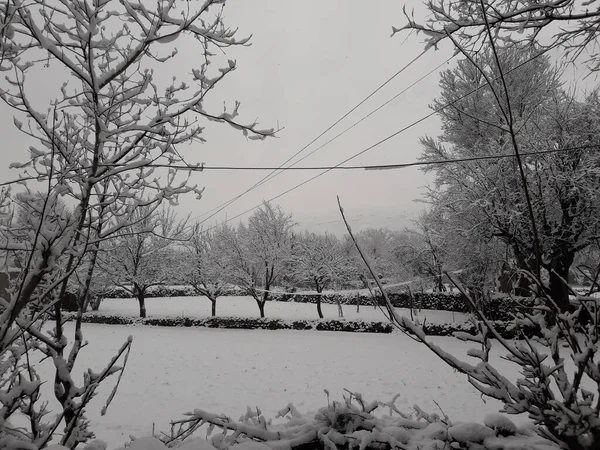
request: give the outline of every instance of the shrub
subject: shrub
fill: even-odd
[[[427,413],[415,405],[413,414],[406,414],[398,410],[395,404],[398,394],[390,402],[366,401],[360,393],[348,392],[343,401],[329,401],[329,393],[325,391],[328,397],[328,404],[312,414],[302,414],[291,404],[280,410],[277,417],[288,419],[277,424],[265,418],[259,409],[249,409],[238,421],[198,409],[186,414],[184,419],[173,422],[170,434],[163,433],[153,438],[143,438],[132,443],[131,450],[141,450],[147,448],[166,449],[183,445],[187,449],[217,450],[250,448],[258,450],[281,449],[295,450],[306,449],[353,449],[374,450],[411,448],[416,449],[480,449],[484,450],[518,448],[558,450],[558,446],[548,440],[537,437],[532,432],[520,429],[507,417],[488,417],[485,425],[478,423],[452,423],[447,416]],[[194,433],[204,426],[208,427],[204,438],[194,437]],[[375,415],[381,409],[385,410],[384,414]]]
[[[157,317],[141,318],[129,316],[105,315],[94,313],[86,313],[83,317],[83,322],[88,323],[115,325],[131,325],[138,324],[143,325],[173,327],[198,327],[232,329],[249,329],[280,330],[284,329],[379,333],[388,334],[393,331],[393,325],[388,322],[379,322],[355,321],[340,319],[318,319],[286,320],[274,318],[209,317],[203,318],[194,318],[181,316],[175,317]],[[453,336],[457,333],[467,333],[473,335],[478,333],[476,325],[470,322],[463,323],[427,323],[422,327],[428,336]],[[493,321],[494,326],[503,338],[510,339],[518,339],[524,337],[537,337],[541,335],[540,328],[532,325],[516,328],[513,321]],[[67,320],[74,320],[76,314],[65,314]]]
[[[391,324],[384,322],[372,322],[336,320],[287,320],[272,318],[254,318],[220,317],[194,318],[180,316],[176,317],[156,317],[142,318],[127,316],[105,315],[86,312],[83,316],[82,322],[89,323],[115,325],[131,325],[135,324],[156,326],[177,327],[199,327],[233,329],[252,329],[275,330],[287,329],[300,330],[336,331],[353,332],[384,333],[391,333],[393,328]],[[74,314],[65,314],[68,321],[76,318]]]

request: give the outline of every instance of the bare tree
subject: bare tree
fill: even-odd
[[[167,284],[178,278],[179,272],[178,256],[172,248],[173,243],[185,240],[186,220],[179,221],[172,209],[164,208],[159,211],[154,211],[149,207],[136,207],[128,216],[124,217],[127,225],[119,230],[106,246],[100,254],[99,267],[114,284],[122,288],[133,295],[139,303],[140,317],[146,317],[145,298],[149,288],[163,284]]]
[[[293,221],[291,215],[285,213],[281,208],[265,202],[261,208],[257,209],[249,219],[247,225],[240,224],[237,229],[223,225],[216,230],[216,239],[219,251],[225,258],[226,275],[229,280],[243,289],[256,300],[261,317],[264,317],[265,304],[270,298],[271,290],[275,284],[283,275],[291,258]]]
[[[377,273],[380,279],[391,280],[400,279],[406,275],[402,263],[398,258],[398,254],[396,250],[400,236],[395,232],[387,228],[366,228],[357,233],[356,237],[372,262],[372,266]],[[344,254],[347,258],[347,266],[350,271],[349,277],[362,282],[365,288],[367,287],[366,281],[368,277],[368,273],[365,268],[351,240],[346,237],[342,242],[342,249]]]
[[[323,318],[320,295],[325,287],[334,281],[343,279],[347,271],[346,267],[347,261],[341,250],[341,246],[338,238],[330,234],[319,234],[306,232],[298,236],[294,244],[292,260],[290,264],[294,279],[300,282],[312,284],[317,292],[317,311],[319,318]]]
[[[413,221],[415,228],[407,231],[416,239],[407,240],[404,245],[405,249],[403,253],[407,259],[406,263],[413,267],[415,274],[421,276],[434,280],[433,285],[438,292],[442,292],[446,291],[443,279],[443,273],[444,267],[447,263],[447,250],[439,225],[438,217],[430,210],[421,214],[418,218]]]
[[[207,297],[211,303],[211,315],[216,317],[216,306],[217,298],[222,295],[226,287],[224,273],[226,269],[223,256],[220,252],[216,241],[217,237],[215,231],[204,231],[197,223],[193,228],[192,235],[186,245],[187,254],[184,280],[191,285],[199,295]]]

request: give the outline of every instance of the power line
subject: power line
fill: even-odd
[[[416,161],[405,163],[382,164],[378,165],[328,166],[319,166],[291,167],[280,168],[257,166],[207,166],[205,165],[196,167],[190,166],[152,165],[149,167],[170,167],[178,170],[203,171],[211,170],[236,171],[251,171],[274,170],[288,171],[333,170],[389,170],[420,166],[451,164],[456,163],[476,161],[484,160],[514,158],[515,154],[495,154],[453,159],[446,159],[426,161]],[[557,153],[600,147],[600,144],[565,148],[527,152],[522,153],[523,156],[530,156]]]
[[[317,151],[331,143],[356,126],[383,108],[413,87],[438,70],[457,55],[453,55],[446,60],[399,92],[385,102],[351,125],[336,135],[295,162],[286,168],[280,168],[281,171],[271,177],[262,184],[263,184],[271,180],[280,174],[288,168],[291,168],[300,162],[306,159]]]
[[[481,89],[489,85],[487,81],[481,85],[477,86],[465,94],[435,109],[430,113],[393,133],[364,149],[335,165],[328,168],[316,175],[294,186],[267,200],[269,202],[277,199],[297,189],[336,168],[384,143],[438,113],[469,96]],[[505,72],[506,75],[543,55],[557,46],[557,43],[545,49],[523,62]],[[225,220],[223,224],[229,222],[246,214],[260,207],[261,203],[238,214]],[[205,233],[217,227],[218,224],[205,230]],[[490,159],[490,155],[483,157],[473,157],[476,158],[485,158]],[[499,76],[492,79],[495,80],[499,78]],[[415,166],[416,163],[409,163]]]
[[[361,106],[378,92],[382,89],[424,55],[430,49],[428,47],[381,84],[362,100],[313,139],[285,161],[277,168],[246,190],[224,203],[204,213],[203,215],[213,213],[199,223],[202,224],[217,214],[243,196],[275,177],[275,173],[286,165],[290,161],[305,150],[328,132]]]
[[[419,161],[408,163],[371,166],[355,166],[359,168],[366,170],[376,170],[399,169],[418,166],[452,164],[475,161],[496,159],[515,158],[515,154],[502,154],[500,155],[490,155],[475,157],[452,159],[448,159],[432,161]],[[586,149],[596,148],[600,147],[600,145],[588,145],[561,149],[557,149],[533,152],[529,152],[521,153],[522,156],[527,156],[565,152]],[[267,200],[267,202],[273,201],[302,186],[332,170],[340,169],[338,166],[332,166],[324,171],[298,184]],[[222,224],[229,222],[246,214],[262,206],[262,203],[238,214],[222,222]],[[206,233],[219,225],[215,225],[205,230]]]

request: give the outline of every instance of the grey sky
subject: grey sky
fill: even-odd
[[[228,0],[225,12],[226,24],[239,28],[241,35],[253,34],[252,47],[229,49],[226,57],[237,60],[238,68],[220,85],[211,102],[218,108],[222,101],[241,101],[241,120],[250,122],[258,117],[264,128],[284,126],[278,138],[265,141],[248,141],[239,133],[229,127],[210,125],[206,130],[207,144],[196,144],[185,152],[191,160],[213,165],[252,166],[277,166],[310,141],[380,84],[423,50],[422,37],[413,35],[402,45],[407,33],[391,37],[391,26],[404,24],[403,3],[396,0],[379,0],[367,3],[356,0],[301,1],[263,0],[258,1]],[[350,218],[358,229],[366,226],[400,228],[423,207],[415,202],[427,181],[421,170],[411,169],[384,171],[336,171],[327,174],[276,201],[302,225],[313,230],[341,232],[341,224],[335,196],[340,195]],[[334,165],[429,113],[428,105],[438,93],[438,76],[434,74],[349,132],[301,162],[299,166]],[[182,199],[179,210],[198,216],[232,198],[265,176],[268,172],[207,172],[192,175],[194,182],[206,187],[203,199],[198,201],[191,196]],[[354,160],[351,164],[383,164],[409,162],[417,159],[420,153],[418,138],[427,133],[435,135],[439,132],[439,121],[431,118]],[[428,53],[337,127],[299,156],[306,154],[384,102],[450,56],[449,46]],[[206,224],[233,216],[315,175],[318,172],[288,171],[241,198]],[[3,105],[0,109],[7,160],[0,172],[0,178],[5,179],[11,176],[5,167],[25,151],[29,143],[13,129],[10,111]],[[419,1],[406,7],[416,9],[417,17],[424,17],[424,9]],[[178,64],[165,67],[169,74],[182,70]],[[195,55],[191,47],[183,50],[193,62]],[[42,78],[36,89],[45,92]]]

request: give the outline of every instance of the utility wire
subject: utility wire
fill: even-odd
[[[351,125],[321,145],[305,155],[301,158],[286,168],[279,168],[280,172],[275,174],[261,184],[266,183],[285,171],[285,170],[293,167],[300,162],[304,160],[319,150],[326,146],[340,137],[389,104],[393,101],[429,76],[453,59],[457,55],[453,55],[446,60],[399,92],[385,102]]]
[[[357,166],[357,168],[368,170],[376,170],[399,169],[417,166],[452,164],[482,160],[515,158],[515,154],[502,154],[500,155],[489,155],[477,157],[454,159],[448,159],[432,161],[420,161],[408,163],[373,166]],[[295,190],[319,177],[332,170],[340,169],[340,166],[331,166],[322,172],[294,186],[267,200],[267,203],[273,201]],[[575,147],[564,149],[558,149],[533,152],[521,153],[521,155],[526,156],[573,151],[583,149],[600,147],[600,145],[590,145],[586,146]],[[264,203],[261,203],[238,214],[222,222],[222,224],[229,222],[259,208]],[[205,230],[207,232],[219,226],[215,225]],[[345,160],[347,161],[357,156],[357,154]],[[367,148],[361,152],[367,151]]]
[[[380,140],[370,146],[347,158],[339,163],[300,183],[267,200],[267,203],[277,199],[327,173],[335,168],[339,167],[349,161],[354,159],[363,154],[384,143],[411,128],[469,96],[481,89],[489,85],[487,81],[481,85],[477,86],[465,94],[435,109],[430,113]],[[558,43],[545,49],[523,62],[505,72],[505,75],[514,71],[543,55],[557,46]],[[260,207],[264,203],[261,203],[238,214],[222,222],[222,224],[229,222],[246,214]],[[206,233],[219,225],[215,225],[205,230]],[[492,81],[496,80],[500,76],[496,76]],[[486,156],[489,160],[490,155]]]
[[[420,166],[451,164],[474,161],[498,159],[514,158],[515,154],[494,154],[488,155],[451,159],[447,159],[423,161],[416,161],[405,163],[384,164],[380,165],[327,166],[291,167],[280,168],[256,166],[201,166],[195,167],[191,166],[176,166],[164,164],[149,166],[152,167],[167,167],[179,170],[201,171],[212,170],[235,171],[251,171],[274,170],[288,171],[293,170],[303,171],[310,170],[389,170]],[[600,147],[600,143],[593,145],[586,145],[574,147],[528,152],[523,152],[522,156],[529,156],[568,152]]]
[[[277,167],[247,167],[225,166],[212,166],[204,164],[187,164],[183,165],[161,164],[154,164],[145,167],[166,168],[172,168],[178,170],[186,170],[200,172],[206,170],[269,170],[273,172],[265,177],[255,185],[257,187],[271,180],[282,173],[289,170],[321,170],[331,168],[332,170],[339,169],[361,169],[378,168],[383,166],[352,166],[336,167],[338,166],[295,167],[297,164],[343,135],[386,106],[413,87],[438,70],[457,55],[453,55],[402,90],[342,131],[304,156],[287,167],[282,167],[285,163]],[[219,208],[225,204],[231,202],[231,200],[214,208],[201,215],[205,215]]]
[[[413,64],[425,54],[429,50],[429,46],[395,73],[352,108],[308,143],[286,160],[277,168],[250,187],[241,193],[224,203],[208,211],[201,216],[211,213],[209,216],[200,222],[202,224],[223,210],[243,196],[265,183],[279,170],[298,155],[303,152],[315,142],[323,136],[361,106],[372,97]]]

